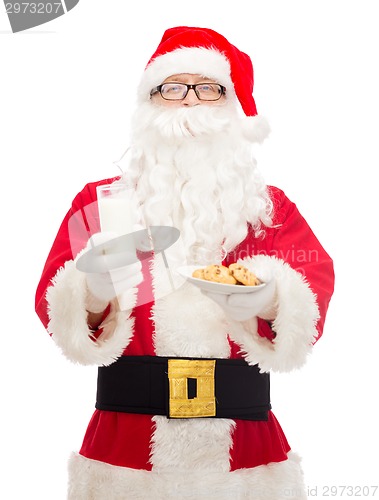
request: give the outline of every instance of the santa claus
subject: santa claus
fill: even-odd
[[[258,116],[253,96],[253,69],[250,58],[214,30],[189,27],[168,28],[145,70],[138,89],[138,104],[132,121],[129,163],[122,176],[86,185],[74,200],[60,228],[46,262],[36,295],[36,311],[49,332],[66,357],[77,363],[99,365],[96,409],[87,429],[81,449],[70,458],[68,498],[73,500],[134,499],[246,499],[263,500],[306,499],[300,458],[292,451],[270,405],[269,371],[286,372],[302,367],[322,332],[334,281],[332,261],[298,210],[280,189],[265,184],[252,153],[253,144],[262,141],[268,134],[267,122]],[[181,237],[167,246],[166,252],[138,252],[136,261],[111,270],[84,271],[77,262],[111,236],[100,231],[96,189],[100,185],[123,181],[132,189],[136,212],[145,227],[176,227]],[[219,289],[204,291],[176,273],[183,264],[199,266],[218,263],[226,266],[237,261],[256,275],[264,285],[253,293],[220,293]]]

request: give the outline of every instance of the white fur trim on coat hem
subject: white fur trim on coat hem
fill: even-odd
[[[296,500],[307,500],[299,457],[291,451],[286,461],[264,465],[250,469],[242,469],[231,472],[215,472],[206,474],[202,471],[187,472],[157,473],[153,471],[139,470],[115,466],[86,458],[78,454],[73,454],[70,459],[69,466],[69,485],[68,500],[121,500],[134,499],[175,500],[179,498],[183,500],[215,499],[220,500],[279,500],[287,499]]]
[[[283,372],[288,372],[303,366],[318,334],[316,327],[319,316],[317,300],[309,285],[301,274],[292,268],[284,261],[275,257],[264,255],[259,255],[241,260],[245,266],[252,271],[263,281],[275,279],[276,283],[277,301],[276,308],[277,314],[271,326],[276,333],[276,337],[273,342],[265,338],[260,337],[257,331],[257,319],[253,318],[243,324],[236,321],[230,321],[232,339],[240,345],[247,361],[251,364],[258,364],[262,372],[274,371]]]
[[[108,365],[114,362],[120,356],[132,337],[134,320],[129,318],[131,310],[134,306],[136,301],[136,289],[131,289],[128,293],[129,309],[121,311],[117,309],[117,301],[112,302],[110,312],[105,321],[104,332],[106,329],[106,340],[100,340],[94,341],[91,337],[92,333],[87,323],[86,299],[87,293],[85,274],[77,269],[74,261],[68,261],[63,268],[59,269],[52,281],[52,285],[47,290],[46,297],[48,304],[48,313],[49,317],[48,330],[54,340],[68,359],[74,362],[85,365]]]

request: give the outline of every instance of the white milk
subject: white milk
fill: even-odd
[[[133,231],[133,227],[132,206],[131,201],[120,193],[116,195],[109,195],[98,199],[98,207],[100,219],[100,223],[101,231],[104,232],[110,231],[122,235],[130,233]]]
[[[98,207],[100,222],[100,227],[102,232],[111,232],[116,233],[119,237],[133,232],[133,226],[135,221],[133,215],[133,205],[131,191],[119,185],[111,185],[109,186],[99,186],[97,190],[98,198]],[[131,255],[132,253],[137,260],[135,246],[133,236],[123,242],[125,253]],[[128,295],[123,292],[121,287],[120,291],[116,279],[114,284],[119,304],[120,310],[124,310],[124,299],[128,300]],[[111,277],[112,277],[114,267],[109,270]],[[114,262],[119,262],[120,256],[118,255]],[[110,257],[110,262],[112,262],[111,254]]]

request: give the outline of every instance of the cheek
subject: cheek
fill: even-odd
[[[165,107],[176,108],[181,106],[182,105],[182,101],[171,101],[165,100],[162,98],[160,102],[161,105]]]
[[[156,94],[151,97],[151,101],[155,104],[164,107],[178,107],[181,105],[182,101],[169,101],[164,99],[159,95],[161,94]]]
[[[217,101],[215,101],[215,104],[219,106],[225,106],[227,103],[226,97],[224,96],[223,96]]]
[[[216,107],[225,106],[227,102],[225,97],[221,97],[219,100],[213,101],[200,101],[201,104],[205,104],[209,106]]]

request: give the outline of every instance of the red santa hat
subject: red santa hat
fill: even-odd
[[[257,116],[257,109],[253,95],[254,76],[253,67],[250,57],[233,45],[223,36],[211,29],[181,26],[172,28],[166,30],[159,45],[147,64],[139,86],[138,93],[140,101],[144,102],[149,99],[151,89],[160,84],[168,77],[175,74],[186,73],[198,74],[216,81],[227,88],[227,97],[233,95],[239,103],[244,114],[248,117],[243,125],[245,136],[251,140],[260,142],[269,134],[269,129],[266,119]]]

